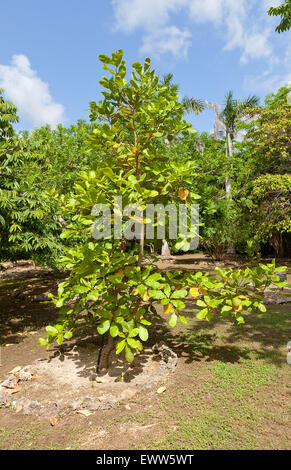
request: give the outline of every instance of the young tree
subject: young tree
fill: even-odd
[[[184,107],[180,102],[175,89],[159,82],[159,78],[150,67],[150,59],[146,59],[143,66],[136,61],[132,66],[131,78],[126,78],[127,72],[122,50],[118,50],[110,57],[106,55],[99,56],[105,70],[109,72],[110,78],[104,76],[100,82],[103,87],[103,101],[90,103],[90,118],[92,122],[102,122],[92,131],[91,144],[93,151],[103,150],[104,156],[97,170],[82,172],[74,192],[66,201],[67,210],[74,214],[73,222],[67,226],[63,235],[76,245],[67,251],[62,260],[63,266],[70,269],[70,278],[59,284],[57,297],[50,296],[60,309],[60,321],[56,326],[47,326],[48,338],[40,340],[40,344],[49,345],[55,340],[60,344],[75,333],[94,327],[100,335],[107,334],[115,345],[117,355],[123,351],[127,360],[132,362],[135,353],[139,353],[143,347],[141,341],[147,341],[149,327],[158,304],[164,314],[169,316],[169,323],[173,328],[179,319],[186,323],[182,310],[185,306],[183,299],[190,294],[199,306],[204,307],[197,316],[209,321],[215,315],[232,318],[237,325],[245,322],[241,312],[245,309],[265,309],[261,302],[264,295],[262,289],[272,282],[279,282],[274,273],[275,265],[260,267],[255,271],[247,270],[235,273],[218,271],[221,280],[202,273],[170,273],[159,270],[155,264],[143,263],[146,215],[145,210],[148,204],[158,202],[164,206],[171,202],[181,202],[185,207],[195,196],[182,185],[189,170],[177,165],[174,172],[167,152],[158,144],[166,138],[171,142],[176,135],[189,132],[190,125],[183,120]],[[133,228],[139,241],[138,249],[130,249],[122,228],[126,229],[128,238]],[[118,220],[115,236],[112,236],[112,217]],[[106,351],[105,367],[108,367],[109,353],[113,344]],[[108,216],[96,222],[96,215],[102,213]],[[179,243],[187,245],[188,240],[184,237]],[[125,211],[127,204],[132,204],[134,208]],[[122,205],[115,197],[122,196]],[[248,289],[252,289],[252,296],[248,296]]]

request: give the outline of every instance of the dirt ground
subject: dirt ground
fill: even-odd
[[[248,315],[244,331],[234,328],[228,321],[216,320],[210,324],[196,319],[193,307],[189,304],[185,313],[189,324],[170,329],[163,317],[158,317],[151,331],[150,347],[162,339],[178,356],[177,368],[151,387],[127,396],[112,408],[93,411],[87,417],[74,411],[57,415],[55,426],[50,425],[50,416],[38,415],[26,415],[16,409],[0,408],[0,449],[7,449],[254,449],[287,449],[290,444],[290,365],[286,363],[287,343],[291,338],[291,304],[269,305],[266,314]],[[21,385],[21,391],[12,396],[17,401],[19,396],[39,400],[56,400],[61,399],[67,386],[74,397],[79,394],[94,395],[98,396],[104,392],[104,384],[91,384],[89,370],[93,369],[98,348],[95,338],[77,337],[78,355],[56,347],[48,351],[38,345],[38,338],[45,335],[45,325],[54,323],[57,317],[57,310],[49,303],[43,303],[45,293],[56,291],[58,281],[52,272],[24,263],[18,266],[6,265],[6,270],[0,273],[1,381],[14,367],[30,365],[39,359],[51,365],[51,370],[61,378],[57,387],[50,375],[42,376],[41,371],[37,373],[39,377]],[[167,269],[187,269],[213,271],[214,264],[203,255],[184,255],[162,264]],[[60,366],[70,359],[76,367],[79,383],[65,375],[65,369]],[[237,267],[245,262],[226,260],[215,265]],[[127,390],[130,384],[120,382],[117,386]],[[286,260],[279,260],[277,265],[287,265]]]

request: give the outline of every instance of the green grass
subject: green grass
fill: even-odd
[[[175,411],[169,409],[169,402],[165,400],[163,409],[168,410],[172,422],[176,424],[173,430],[167,431],[165,439],[158,441],[153,440],[148,444],[148,448],[173,450],[182,449],[226,449],[230,448],[249,449],[258,447],[258,442],[256,438],[257,428],[263,427],[264,420],[270,417],[269,410],[257,407],[257,399],[264,387],[274,383],[279,379],[280,373],[275,365],[257,361],[245,360],[238,364],[229,364],[218,361],[211,363],[208,373],[200,385],[195,383],[192,391],[188,388],[170,399],[176,403]]]

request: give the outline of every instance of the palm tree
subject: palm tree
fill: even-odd
[[[221,130],[225,133],[226,151],[226,160],[233,158],[233,142],[237,134],[237,125],[240,120],[246,116],[251,108],[259,104],[259,98],[254,95],[244,100],[234,100],[232,91],[229,91],[226,96],[223,109],[220,112],[220,106],[216,104],[206,101],[206,106],[214,111],[217,117],[214,123],[214,132],[217,138],[219,138],[219,130]],[[231,200],[231,176],[227,173],[225,177],[225,191],[227,199]],[[229,243],[227,251],[230,255],[235,253],[235,251],[233,243]]]
[[[225,132],[226,148],[226,158],[232,158],[233,154],[233,141],[237,134],[237,125],[240,120],[247,115],[249,109],[259,104],[259,98],[254,95],[244,100],[234,100],[232,91],[229,91],[226,96],[223,109],[220,112],[219,105],[206,101],[206,107],[213,109],[217,117],[214,124],[214,130],[217,138],[218,136],[219,128]],[[226,174],[225,183],[226,197],[231,200],[231,189],[230,176]]]
[[[185,96],[182,100],[182,103],[184,107],[184,111],[187,113],[191,113],[198,114],[205,110],[205,106],[204,102],[200,99],[192,97],[190,98]],[[173,74],[169,73],[169,74],[164,75],[161,81],[161,85],[165,85],[169,87],[172,91],[179,92],[179,85],[173,82]],[[162,250],[161,254],[164,259],[171,258],[172,256],[167,241],[163,239],[162,244]],[[165,143],[169,143],[167,139],[166,139]]]

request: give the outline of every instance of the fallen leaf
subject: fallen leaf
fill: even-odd
[[[19,407],[18,405],[15,409],[15,413],[19,413],[23,408],[23,407],[19,405]]]
[[[21,370],[21,366],[18,366],[16,367],[10,371],[9,370],[8,374],[12,374],[12,375]]]
[[[88,410],[78,410],[77,413],[83,415],[87,417],[91,415],[92,413]]]
[[[166,392],[166,387],[160,387],[157,391],[158,394],[160,394],[164,392],[165,390]]]
[[[149,366],[145,369],[148,373],[156,369],[157,367],[157,365],[151,365]]]
[[[52,417],[51,416],[50,421],[51,426],[55,426],[57,422],[57,418],[56,417]]]
[[[32,379],[40,379],[44,377],[44,375],[36,376],[38,375],[34,375],[33,374]]]
[[[6,344],[3,346],[7,347],[12,346],[15,344]]]

